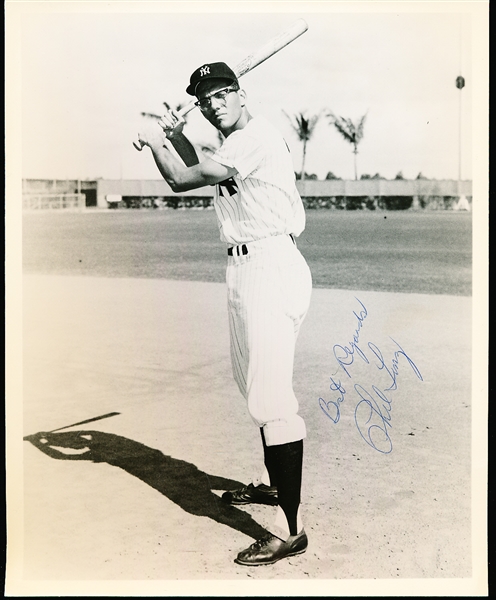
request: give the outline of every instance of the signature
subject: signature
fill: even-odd
[[[358,383],[354,384],[353,388],[359,399],[355,407],[354,415],[356,427],[362,438],[367,444],[379,452],[387,454],[392,451],[393,446],[389,431],[392,427],[392,393],[398,390],[401,363],[408,365],[419,380],[424,381],[421,373],[414,361],[397,341],[390,337],[396,347],[390,359],[386,360],[383,354],[376,344],[369,342],[365,345],[359,346],[360,336],[364,321],[368,315],[368,311],[362,302],[356,297],[362,308],[359,314],[353,312],[358,322],[351,341],[346,345],[333,345],[333,353],[337,362],[349,379],[352,378],[349,367],[354,364],[355,356],[359,356],[365,363],[384,373],[387,377],[387,387],[374,385],[367,389]],[[330,377],[331,383],[329,387],[331,394],[331,399],[319,398],[319,405],[324,414],[336,425],[341,419],[341,406],[345,399],[347,392],[340,379]]]
[[[355,424],[360,434],[367,444],[379,452],[386,454],[392,451],[392,442],[387,428],[392,428],[391,421],[391,406],[392,402],[385,396],[383,392],[375,386],[372,386],[374,396],[360,385],[356,384],[354,388],[361,399],[355,407]]]
[[[384,370],[392,381],[390,387],[386,388],[385,391],[396,390],[397,388],[397,378],[399,374],[399,359],[402,355],[405,357],[418,379],[423,380],[422,376],[418,368],[410,357],[406,353],[400,345],[393,338],[389,338],[400,348],[400,351],[395,351],[393,359],[391,361],[391,368],[388,368],[385,362],[382,354],[375,344],[369,342],[368,346],[370,349],[379,360],[377,367],[380,370]]]
[[[360,335],[360,331],[363,326],[363,321],[367,318],[368,312],[366,308],[360,300],[357,297],[356,299],[364,310],[361,310],[359,316],[354,310],[353,313],[357,319],[357,326],[353,336],[353,340],[347,345],[343,346],[337,344],[333,346],[333,353],[339,365],[350,379],[351,375],[346,367],[353,365],[355,354],[358,356],[368,364],[370,363],[363,351],[358,345]]]

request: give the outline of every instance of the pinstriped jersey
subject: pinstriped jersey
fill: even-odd
[[[214,203],[222,241],[236,245],[261,239],[271,236],[287,234],[300,235],[305,226],[305,215],[302,200],[297,190],[292,160],[286,143],[281,134],[264,117],[255,117],[250,120],[245,127],[230,134],[221,147],[211,158],[217,162],[237,170],[237,174],[215,186]]]

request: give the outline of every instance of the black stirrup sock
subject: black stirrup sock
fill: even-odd
[[[297,441],[275,446],[264,446],[270,468],[274,474],[275,483],[278,490],[278,497],[279,505],[285,513],[290,531],[290,535],[297,535],[297,514],[301,499],[302,470],[303,456],[303,440]],[[271,482],[274,480],[271,474]]]
[[[266,468],[269,475],[270,482],[270,486],[276,486],[277,483],[273,467],[270,460],[270,457],[267,452],[268,447],[266,443],[264,432],[263,428],[260,428],[263,446],[264,456],[264,463]]]

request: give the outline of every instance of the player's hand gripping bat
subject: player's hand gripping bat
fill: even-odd
[[[260,48],[248,56],[237,65],[234,69],[235,74],[239,78],[252,70],[266,60],[278,52],[307,31],[308,27],[307,23],[302,19],[298,19],[292,26],[277,36],[273,38]],[[178,116],[182,117],[195,108],[195,101],[194,99],[177,112]],[[136,149],[141,151],[143,147],[142,141],[132,142]]]

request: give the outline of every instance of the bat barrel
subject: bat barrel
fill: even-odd
[[[308,30],[308,25],[304,19],[298,19],[291,27],[272,39],[259,49],[239,63],[234,70],[239,78],[281,50]]]

